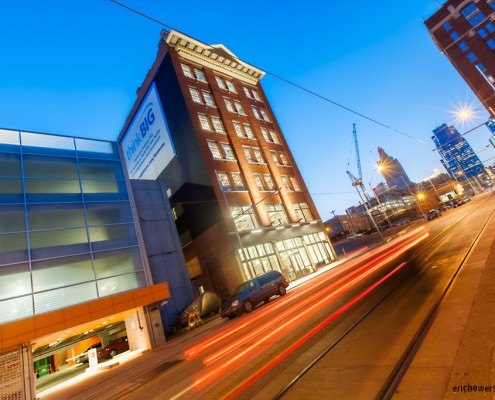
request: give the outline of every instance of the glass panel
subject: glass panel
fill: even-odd
[[[143,269],[139,248],[133,248],[131,249],[121,249],[108,252],[102,252],[94,253],[94,262],[97,279],[138,271]]]
[[[8,264],[26,261],[28,261],[27,238],[27,233],[14,233],[10,234],[0,234],[0,264]]]
[[[119,161],[80,159],[79,162],[80,173],[82,179],[102,179],[123,180],[124,178],[122,167]]]
[[[95,251],[120,248],[123,247],[128,247],[137,245],[137,239],[135,229],[133,224],[123,224],[119,225],[111,225],[94,227],[90,227],[89,230],[93,250]]]
[[[83,180],[82,184],[85,201],[97,201],[128,200],[127,188],[124,181],[117,181],[105,180],[101,181],[93,180]]]
[[[27,262],[22,264],[18,264],[0,267],[0,280],[2,283],[2,289],[0,292],[0,299],[3,299],[31,293],[31,281],[29,265]]]
[[[23,160],[24,166],[24,175],[27,177],[61,178],[69,178],[78,179],[77,163],[75,158],[68,158],[25,155]]]
[[[33,203],[44,202],[52,202],[56,203],[65,202],[77,202],[82,200],[79,180],[63,179],[47,179],[25,178],[26,192],[26,196],[27,202]]]
[[[73,228],[71,229],[65,229],[29,232],[31,253],[31,259],[42,259],[89,252],[90,250],[86,228]]]
[[[132,290],[146,286],[146,282],[145,277],[143,272],[132,274],[128,274],[120,276],[105,279],[97,281],[99,293],[100,297],[104,297],[123,292]]]
[[[33,275],[33,283],[34,291],[42,291],[55,288],[88,281],[95,280],[90,254],[86,254],[73,257],[45,260],[32,263]]]
[[[20,153],[20,142],[19,131],[15,131],[0,129],[0,151],[13,152]]]
[[[24,196],[23,192],[22,179],[14,178],[0,178],[0,203],[24,203]]]
[[[26,229],[25,210],[23,205],[0,205],[0,233],[14,232],[25,231]]]
[[[29,228],[32,232],[34,230],[78,227],[82,227],[86,226],[83,205],[79,203],[61,203],[59,204],[28,205],[28,216]]]
[[[88,203],[86,213],[87,213],[88,225],[98,225],[122,223],[129,222],[133,222],[132,211],[128,202],[115,203]]]
[[[20,155],[18,154],[0,153],[0,176],[11,177],[22,177],[22,170],[20,158]]]
[[[24,153],[60,155],[75,156],[74,138],[68,137],[43,134],[26,132],[21,132],[21,141]]]
[[[33,315],[33,300],[31,295],[21,297],[9,300],[4,300],[0,301],[0,324],[3,324],[12,321],[23,319],[29,317]]]
[[[35,310],[36,314],[40,314],[68,307],[74,305],[91,301],[97,299],[96,285],[95,282],[91,282],[78,285],[62,288],[40,293],[34,295]]]
[[[83,139],[76,138],[75,140],[78,157],[92,158],[103,159],[111,159],[120,160],[120,158],[117,144],[112,142],[101,141],[97,140]]]

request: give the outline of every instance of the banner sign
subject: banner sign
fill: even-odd
[[[175,151],[162,107],[158,95],[155,83],[153,83],[134,117],[121,142],[123,152],[127,166],[130,179],[156,179],[165,168],[175,155]]]

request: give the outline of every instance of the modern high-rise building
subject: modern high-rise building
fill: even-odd
[[[208,45],[176,31],[168,32],[163,31],[156,60],[138,91],[138,96],[119,137],[130,177],[134,179],[158,179],[165,184],[171,202],[189,273],[197,293],[208,289],[225,298],[242,281],[270,270],[288,271],[295,276],[303,275],[336,258],[327,238],[323,224],[260,83],[264,72],[239,59],[223,45]]]
[[[404,189],[411,185],[411,182],[400,163],[398,160],[386,154],[386,152],[380,147],[378,147],[378,151],[380,158],[380,164],[383,168],[381,172],[390,190]]]
[[[449,60],[469,86],[493,118],[495,114],[495,0],[447,0],[436,13],[426,20],[425,24],[438,48]]]
[[[441,124],[433,130],[434,135],[432,139],[442,159],[442,163],[452,178],[458,181],[466,179],[470,177],[476,177],[484,181],[487,177],[483,165],[469,144],[459,133],[453,126],[448,127],[446,124]]]

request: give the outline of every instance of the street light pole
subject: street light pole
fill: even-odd
[[[372,215],[370,210],[367,205],[360,193],[357,186],[355,186],[357,192],[366,209],[369,216],[372,221],[374,226],[379,234],[380,237],[382,241],[384,240],[383,236],[376,223]]]
[[[388,224],[390,226],[392,225],[385,210],[382,207],[382,205],[379,199],[379,198],[373,189],[372,186],[371,182],[369,182],[369,184],[370,188],[374,195],[374,196],[376,199],[382,213],[383,213]]]
[[[410,188],[405,181],[405,179],[401,176],[403,175],[399,175],[401,179],[402,179],[410,194],[413,197],[416,204],[419,208],[424,218],[426,219],[426,215],[424,214],[423,210],[419,204],[416,198],[411,191]]]

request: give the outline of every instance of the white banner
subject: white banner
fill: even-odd
[[[125,158],[130,179],[156,179],[165,168],[175,155],[175,149],[173,145],[168,127],[154,82],[151,87],[134,117],[121,142],[123,153]]]

